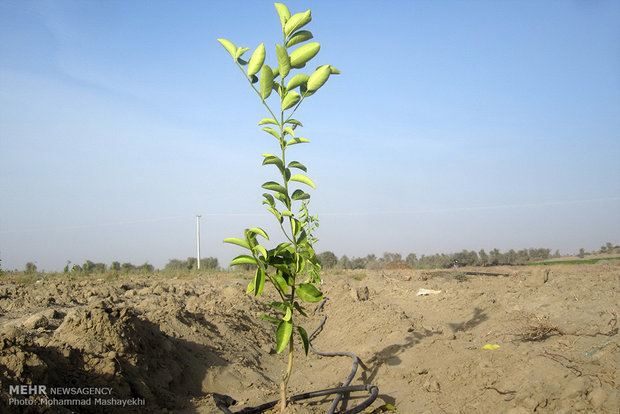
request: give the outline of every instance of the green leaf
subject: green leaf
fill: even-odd
[[[291,68],[290,59],[288,54],[286,48],[279,44],[276,44],[276,52],[278,64],[279,74],[284,79],[289,73]]]
[[[236,59],[235,53],[236,55],[237,48],[233,43],[225,39],[217,39],[220,44],[228,51],[233,58],[234,59]]]
[[[244,66],[248,64],[249,63],[245,60],[241,58],[237,58],[236,61],[242,66]],[[254,77],[256,76],[251,76],[252,80],[251,78],[252,83],[255,83]]]
[[[261,236],[266,239],[269,240],[269,238],[267,234],[263,229],[256,227],[249,229],[249,232],[251,232]]]
[[[238,60],[240,59],[243,54],[249,50],[251,49],[246,47],[247,48],[238,47],[235,54],[235,58]]]
[[[247,75],[253,75],[259,72],[259,71],[263,65],[265,58],[265,48],[264,43],[261,43],[256,49],[253,53],[249,61],[247,71]]]
[[[311,39],[313,38],[313,34],[309,31],[305,30],[300,30],[293,34],[290,38],[286,43],[286,47],[289,48],[295,45]]]
[[[262,254],[263,257],[266,258],[268,257],[268,254],[266,250],[263,246],[259,245],[257,245],[254,247],[254,251],[259,253]]]
[[[302,273],[305,267],[305,260],[301,255],[297,255],[296,257],[296,261],[295,265],[296,273],[298,274]],[[304,230],[302,229],[300,233],[300,236],[297,242],[299,246],[300,245],[304,242],[305,242],[306,234]]]
[[[276,254],[280,254],[284,252],[294,252],[294,248],[291,244],[290,242],[282,242],[275,248]]]
[[[307,302],[317,302],[323,300],[323,295],[313,284],[307,283],[303,283],[298,286],[296,292],[301,300]]]
[[[301,98],[299,94],[295,91],[290,91],[288,92],[287,92],[282,102],[282,110],[285,110],[290,108],[297,104],[300,100]]]
[[[341,74],[341,72],[336,68],[330,65],[329,65],[331,73],[332,74]]]
[[[280,140],[280,134],[276,131],[273,129],[269,127],[264,127],[263,130],[269,133],[275,137],[276,139]]]
[[[317,42],[313,42],[301,46],[290,53],[291,67],[296,68],[301,68],[320,51],[320,44]]]
[[[301,229],[299,236],[296,240],[297,244],[300,245],[307,242],[307,233],[304,231],[306,230]],[[300,267],[298,271],[301,272],[302,269],[303,271],[303,266],[300,265]],[[304,264],[305,266],[305,261]]]
[[[290,168],[296,168],[301,170],[305,172],[307,172],[307,168],[304,165],[297,161],[291,161],[288,165],[287,167]]]
[[[256,84],[254,83],[258,82],[258,77],[256,75],[252,75],[251,77],[250,75],[250,80],[252,84]]]
[[[286,311],[287,307],[284,303],[273,301],[275,302],[271,302],[267,303],[267,305],[277,310],[284,312]]]
[[[309,347],[309,342],[308,335],[304,328],[300,326],[296,326],[301,339],[306,356],[308,355]]]
[[[305,74],[297,74],[292,77],[288,83],[287,88],[286,86],[287,91],[294,89],[307,82],[309,78],[309,75]]]
[[[279,169],[283,170],[284,169],[284,165],[281,159],[275,155],[266,156],[263,162],[262,165],[272,164],[276,165]]]
[[[286,206],[286,208],[290,209],[290,200],[286,194],[277,192],[273,195]],[[284,215],[282,214],[281,214],[280,217]]]
[[[287,288],[287,283],[280,273],[276,273],[273,277],[277,285],[276,287],[282,294],[286,294]]]
[[[293,175],[290,179],[290,181],[295,181],[303,183],[313,188],[317,188],[316,187],[312,180],[306,176],[301,174],[295,174],[297,175]]]
[[[291,127],[285,127],[283,130],[284,132],[289,134],[294,137],[295,136],[294,131]]]
[[[290,119],[286,121],[285,120],[285,124],[291,124],[296,126],[300,126],[303,127],[303,124],[299,121],[295,119]]]
[[[231,266],[245,264],[250,264],[257,265],[257,262],[255,258],[251,256],[247,255],[240,255],[233,259],[230,264]]]
[[[301,225],[300,222],[296,219],[291,219],[291,225],[294,237],[297,236],[297,235],[301,229]]]
[[[271,118],[263,118],[258,124],[259,126],[262,125],[268,124],[279,125],[279,124],[275,119]]]
[[[273,323],[279,323],[280,321],[280,320],[271,316],[265,314],[261,314],[260,316],[259,314],[259,318],[266,320]]]
[[[282,320],[286,321],[290,321],[292,317],[292,311],[290,307],[286,307],[285,314],[282,319]]]
[[[318,90],[328,79],[331,73],[329,65],[325,65],[316,70],[310,77],[307,83],[307,89],[312,92]]]
[[[281,212],[281,215],[287,217],[292,217],[293,215],[293,213],[291,211],[287,210]]]
[[[274,3],[275,7],[279,16],[283,30],[284,30],[285,25],[286,23],[289,19],[291,17],[290,12],[286,5],[279,3]]]
[[[318,67],[317,66],[316,70],[320,69],[323,67],[329,67],[330,69],[330,74],[341,74],[340,70],[339,70],[333,66],[329,65],[322,65]]]
[[[239,238],[233,237],[229,238],[227,238],[223,240],[224,243],[228,243],[237,245],[245,248],[250,249],[250,247],[248,243],[244,240]]]
[[[281,224],[283,220],[281,214],[273,207],[269,207],[267,210],[271,212],[277,219]]]
[[[270,181],[263,184],[262,187],[263,188],[281,193],[286,194],[286,188],[275,182],[271,181]]]
[[[263,193],[263,195],[265,198],[266,200],[264,201],[268,203],[267,204],[273,207],[274,205],[275,207],[275,202],[273,197],[271,194],[267,193]]]
[[[263,290],[265,282],[265,274],[262,268],[257,268],[256,273],[254,280],[254,292],[255,296],[263,294]]]
[[[277,348],[276,350],[278,354],[282,352],[287,346],[292,334],[293,325],[290,321],[286,321],[282,320],[279,324],[276,331],[276,336]]]
[[[295,145],[295,144],[304,143],[308,143],[311,141],[307,139],[301,137],[297,137],[287,141],[286,146]]]
[[[286,23],[284,27],[284,33],[287,38],[296,31],[307,24],[311,21],[311,10],[307,10],[306,12],[301,13],[297,13],[291,16]]]
[[[310,195],[306,193],[299,189],[298,189],[293,192],[292,197],[291,195],[292,200],[303,200],[310,199]]]
[[[246,289],[246,294],[250,294],[249,293],[254,291],[255,280],[253,277],[252,279],[249,283]]]
[[[273,88],[273,81],[274,77],[272,69],[268,65],[264,64],[262,68],[260,76],[260,95],[263,100],[267,99],[270,95]]]

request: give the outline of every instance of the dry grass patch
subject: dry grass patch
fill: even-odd
[[[521,312],[512,317],[516,324],[516,328],[510,334],[515,336],[522,341],[541,341],[555,334],[560,335],[564,335],[564,332],[560,330],[557,326],[551,323],[548,316],[537,315],[529,313]]]

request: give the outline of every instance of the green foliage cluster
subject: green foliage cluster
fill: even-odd
[[[297,182],[315,189],[315,183],[308,177],[306,166],[295,160],[287,162],[287,148],[310,141],[298,135],[297,130],[303,124],[292,117],[302,102],[322,87],[332,74],[339,74],[338,70],[330,65],[321,65],[310,75],[301,73],[292,75],[294,69],[302,69],[318,52],[321,44],[314,42],[298,45],[312,39],[313,35],[307,30],[302,30],[311,20],[310,10],[292,15],[285,5],[276,2],[275,7],[281,22],[283,43],[275,46],[277,64],[273,68],[265,63],[266,51],[263,42],[256,48],[249,59],[245,60],[243,56],[250,48],[236,46],[226,39],[218,39],[258,96],[271,116],[263,119],[258,124],[268,135],[276,139],[280,154],[263,153],[263,165],[273,165],[280,176],[279,181],[267,181],[261,187],[266,190],[263,203],[278,222],[285,241],[269,250],[260,244],[258,237],[270,240],[264,229],[256,227],[245,230],[242,238],[232,237],[223,241],[242,247],[249,252],[232,259],[231,265],[252,265],[257,270],[247,289],[247,293],[262,294],[266,280],[273,285],[282,301],[269,303],[273,309],[282,313],[277,317],[262,315],[263,318],[277,324],[276,337],[278,354],[285,349],[292,335],[293,327],[297,328],[306,352],[308,348],[307,334],[303,327],[294,325],[293,315],[296,311],[304,315],[303,307],[296,301],[296,297],[305,302],[316,302],[322,300],[322,295],[315,285],[320,281],[320,266],[312,245],[316,240],[312,233],[318,226],[317,216],[311,216],[308,210],[310,195],[301,188],[293,189],[292,184]],[[272,91],[276,91],[279,110],[272,110],[266,100],[272,95]],[[303,276],[303,281],[299,283],[298,276]]]
[[[620,253],[620,246],[614,246],[611,242],[607,242],[605,245],[601,246],[600,253],[607,254],[613,254]]]
[[[147,274],[155,271],[155,267],[147,262],[141,265],[135,265],[129,262],[121,263],[117,261],[112,262],[109,268],[103,263],[95,263],[87,259],[84,264],[80,265],[76,264],[72,266],[69,260],[62,273],[68,274],[85,276],[92,275],[100,275],[109,272],[115,274],[121,274],[125,275],[134,274]]]
[[[166,272],[182,272],[186,271],[197,270],[197,259],[194,257],[188,257],[186,260],[172,259],[171,258],[162,271]],[[219,270],[219,263],[217,258],[213,257],[209,257],[205,258],[201,258],[200,264],[201,270]]]
[[[140,265],[135,265],[129,262],[123,262],[115,261],[111,263],[109,267],[105,264],[100,262],[96,263],[90,260],[86,260],[82,265],[72,264],[69,260],[63,270],[63,274],[74,276],[78,275],[82,276],[95,275],[99,275],[109,273],[120,275],[150,274],[158,270],[152,265],[147,262]],[[182,273],[197,270],[197,259],[189,256],[186,260],[172,259],[165,265],[163,271],[168,273],[172,272],[177,273]],[[201,258],[201,270],[219,270],[219,263],[217,258],[213,257]]]
[[[307,332],[302,326],[295,323],[295,314],[306,315],[301,302],[318,302],[324,297],[317,287],[320,280],[319,272],[321,268],[313,247],[317,240],[312,233],[318,226],[318,218],[310,214],[308,208],[311,195],[306,192],[307,187],[315,188],[315,184],[307,174],[307,167],[299,161],[287,159],[287,150],[296,145],[310,142],[298,134],[298,129],[304,126],[293,116],[302,103],[317,92],[332,75],[341,73],[332,65],[321,65],[309,73],[293,73],[297,69],[302,69],[316,56],[320,49],[319,42],[307,42],[313,39],[313,34],[304,28],[312,19],[310,10],[292,15],[284,4],[274,3],[281,24],[282,44],[275,44],[276,63],[270,67],[266,62],[266,49],[264,43],[258,45],[247,61],[242,57],[251,48],[239,47],[225,39],[218,39],[222,46],[228,51],[234,62],[269,113],[268,117],[257,122],[264,132],[276,140],[279,151],[275,153],[264,153],[262,165],[274,166],[279,178],[265,182],[261,187],[265,190],[263,203],[278,223],[284,240],[275,247],[268,249],[259,242],[259,237],[269,241],[267,233],[259,227],[245,229],[243,236],[227,238],[223,241],[243,247],[248,251],[232,260],[231,265],[252,265],[255,269],[255,276],[245,292],[261,296],[266,282],[271,283],[281,299],[267,304],[274,310],[272,315],[262,314],[262,318],[276,324],[276,348],[278,353],[289,347],[289,365],[282,382],[281,408],[286,408],[286,386],[291,372],[293,347],[292,334],[296,330],[307,354],[309,346]],[[274,102],[270,105],[267,100],[271,97]],[[295,184],[301,184],[302,188],[294,188]]]
[[[129,275],[150,274],[159,270],[147,262],[140,265],[135,265],[129,262],[124,262],[114,261],[108,266],[104,263],[87,260],[82,264],[74,264],[70,261],[67,261],[62,273],[66,276],[70,278],[77,276],[102,275],[106,274],[119,275]],[[186,260],[170,259],[163,269],[163,273],[189,273],[197,270],[197,259],[189,256]],[[211,271],[221,271],[218,259],[214,257],[201,258],[201,266],[200,270]],[[40,272],[34,262],[27,262],[24,268],[23,275],[34,275],[48,272]],[[18,270],[13,271],[18,273]]]
[[[27,262],[25,266],[25,268],[24,273],[27,275],[32,275],[36,273],[37,273],[37,267],[35,263],[31,262]]]

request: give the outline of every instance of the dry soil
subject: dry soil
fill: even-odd
[[[445,271],[392,270],[325,273],[322,289],[329,299],[323,307],[328,321],[312,344],[320,351],[348,351],[358,355],[362,363],[352,384],[373,384],[379,388],[379,397],[364,413],[383,412],[391,405],[400,413],[619,413],[620,388],[617,371],[620,345],[617,322],[620,261],[577,266],[468,268]],[[69,280],[45,277],[26,283],[15,278],[0,278],[0,412],[144,412],[221,413],[216,404],[219,393],[236,399],[232,412],[278,399],[279,382],[287,357],[274,353],[274,326],[258,317],[271,295],[257,298],[244,294],[248,280],[233,274],[216,274],[192,278],[168,278],[161,276]],[[78,389],[110,387],[111,397],[120,401],[138,397],[145,403],[139,407],[38,405],[45,396],[29,395],[35,405],[10,405],[11,385],[29,384]],[[351,358],[304,355],[298,342],[289,393],[294,394],[340,386],[351,370]],[[324,398],[291,405],[289,413],[326,413],[331,400]],[[311,333],[323,318],[315,312],[317,304],[308,305],[309,317],[298,320]],[[344,403],[350,409],[367,395],[358,393]],[[441,292],[417,296],[421,288]],[[500,345],[486,350],[485,345]]]

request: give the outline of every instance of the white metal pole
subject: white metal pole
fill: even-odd
[[[199,220],[201,216],[200,215],[196,215],[197,233],[197,269],[200,269],[200,222]]]

